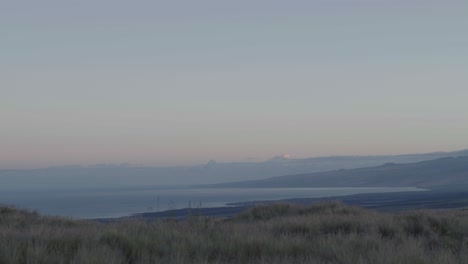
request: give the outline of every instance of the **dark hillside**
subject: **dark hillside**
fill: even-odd
[[[464,185],[468,184],[468,156],[454,158],[450,157],[433,160],[407,164],[401,164],[389,163],[375,167],[334,171],[318,173],[301,174],[275,177],[262,180],[238,182],[214,185],[210,185],[210,187],[280,187],[418,187],[427,188],[441,186],[449,186]]]

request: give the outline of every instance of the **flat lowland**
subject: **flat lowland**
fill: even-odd
[[[130,218],[107,223],[95,221],[42,216],[37,213],[6,206],[0,207],[0,263],[412,263],[468,263],[468,210],[431,210],[390,213],[379,212],[334,202],[327,202],[306,206],[283,204],[275,204],[252,207],[232,218],[214,218],[195,216],[182,221],[168,219],[149,221],[142,218]]]

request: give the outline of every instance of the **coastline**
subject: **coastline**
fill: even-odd
[[[144,212],[122,217],[112,218],[97,218],[88,220],[103,222],[112,222],[137,218],[144,219],[149,221],[162,219],[183,220],[196,216],[223,218],[231,218],[251,207],[279,203],[286,203],[308,205],[321,202],[338,201],[348,205],[356,206],[383,212],[392,212],[431,209],[463,209],[468,208],[468,191],[464,190],[448,190],[441,189],[434,190],[411,192],[377,193],[368,193],[340,196],[334,196],[318,198],[297,198],[277,200],[243,202],[235,203],[230,203],[222,207],[196,208],[187,208],[168,210],[157,212]]]

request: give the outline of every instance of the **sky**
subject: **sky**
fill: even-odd
[[[339,0],[279,1],[275,0],[199,1],[46,0],[40,1],[2,0],[0,4],[0,169],[29,168],[75,164],[124,163],[157,166],[205,163],[209,160],[229,161],[260,161],[282,154],[297,158],[336,155],[374,155],[458,150],[468,147],[468,2],[451,0]]]

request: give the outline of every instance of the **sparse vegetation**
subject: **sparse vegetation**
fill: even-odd
[[[232,219],[206,218],[198,216],[179,222],[168,220],[149,221],[132,219],[110,223],[66,219],[57,217],[43,217],[35,213],[8,207],[0,207],[0,263],[272,263],[456,263],[468,263],[468,212],[463,210],[437,211],[420,211],[392,214],[385,214],[337,203],[321,203],[305,207],[286,204],[279,204],[255,207]]]

